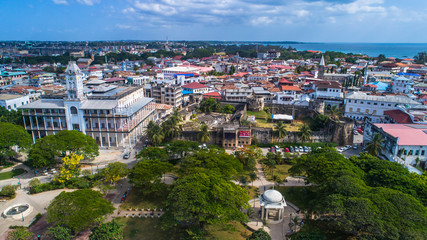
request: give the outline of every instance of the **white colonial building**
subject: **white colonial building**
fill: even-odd
[[[392,89],[394,93],[404,93],[409,94],[407,93],[412,93],[414,89],[413,87],[414,85],[414,81],[405,77],[401,76],[393,79],[393,84]]]
[[[397,95],[399,96],[394,96],[388,95],[384,96],[380,95],[370,95],[366,93],[362,92],[351,92],[345,96],[345,110],[344,115],[347,117],[352,118],[356,120],[363,120],[366,118],[370,121],[376,123],[383,122],[384,118],[384,111],[392,110],[397,108],[399,106],[403,106],[407,108],[415,107],[421,105],[421,103],[415,101],[405,96]]]
[[[119,146],[133,146],[142,134],[146,126],[150,120],[156,120],[156,110],[153,103],[154,99],[144,97],[143,92],[143,88],[137,87],[126,87],[103,83],[94,85],[83,86],[83,79],[84,75],[75,62],[70,62],[65,72],[67,85],[66,92],[62,92],[44,96],[39,100],[19,107],[22,111],[24,118],[24,123],[25,127],[32,135],[34,141],[39,138],[56,133],[63,130],[77,130],[95,139],[98,144],[102,147]]]

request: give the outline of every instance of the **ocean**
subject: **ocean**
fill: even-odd
[[[376,57],[381,54],[383,54],[387,57],[404,58],[412,58],[418,54],[416,53],[427,51],[427,43],[289,43],[283,44],[270,44],[273,45],[280,45],[286,47],[290,46],[299,50],[313,50],[325,52],[328,51],[334,51],[348,53],[361,54],[365,54],[372,57]]]

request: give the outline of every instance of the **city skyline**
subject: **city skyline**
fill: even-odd
[[[80,41],[115,40],[166,40],[173,40],[276,41],[325,42],[417,43],[426,42],[427,34],[418,30],[418,25],[427,23],[427,14],[424,13],[427,8],[427,2],[419,0],[408,2],[402,2],[394,0],[354,0],[340,1],[332,0],[314,1],[310,0],[302,1],[265,1],[261,3],[251,0],[225,0],[214,3],[203,0],[186,0],[182,1],[168,0],[157,1],[123,0],[114,1],[108,0],[41,0],[37,1],[24,0],[20,1],[10,1],[3,3],[4,14],[0,17],[3,33],[0,40]]]

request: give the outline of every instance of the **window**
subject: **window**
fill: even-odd
[[[73,130],[80,130],[79,125],[80,124],[73,124],[72,127],[73,125]]]
[[[408,153],[408,151],[406,150],[404,150],[404,155],[407,155]]]
[[[372,104],[370,103],[372,102],[367,102],[368,105]]]
[[[425,154],[425,150],[422,150],[421,153],[422,156],[426,155]]]
[[[70,108],[71,115],[72,114],[77,114],[77,108],[73,106],[73,107]]]
[[[351,103],[351,99],[350,98],[349,103]]]
[[[361,101],[360,104],[363,104],[365,102]]]
[[[377,103],[373,103],[373,105],[377,105]]]
[[[391,107],[391,104],[388,104],[389,107]]]
[[[415,155],[419,155],[419,150],[416,150]]]
[[[381,103],[381,106],[384,106],[384,103]]]
[[[354,103],[357,103],[357,100],[355,100]]]
[[[354,110],[351,108],[349,108],[349,112],[352,112]]]
[[[373,110],[372,114],[376,114],[376,110]]]
[[[357,112],[360,112],[360,108],[357,108]]]
[[[369,113],[369,109],[366,109],[365,112],[367,115]]]
[[[408,155],[411,155],[409,156],[413,155],[413,150],[410,150]]]

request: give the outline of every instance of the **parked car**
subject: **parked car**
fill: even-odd
[[[293,146],[290,146],[289,149],[292,154],[294,151],[295,151]]]
[[[358,145],[356,144],[354,144],[352,148],[355,150],[359,149],[358,148]]]
[[[308,147],[304,146],[303,148],[304,152],[306,152],[307,154],[308,150]]]
[[[270,152],[275,153],[276,152],[276,148],[275,147],[271,147],[270,150]]]
[[[289,148],[284,148],[284,152],[290,152]]]
[[[363,134],[363,130],[359,128],[358,130],[357,128],[357,132],[361,134]]]
[[[280,147],[276,145],[275,147],[274,145],[276,152],[281,152]]]
[[[299,146],[299,152],[303,152],[304,150],[302,146]]]
[[[129,159],[130,157],[130,153],[125,153],[123,156],[124,159]]]

